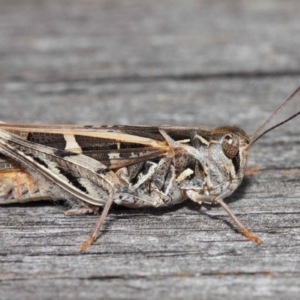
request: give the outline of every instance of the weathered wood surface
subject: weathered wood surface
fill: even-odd
[[[55,123],[165,124],[215,127],[226,124],[239,124],[249,133],[253,132],[300,83],[300,60],[299,1],[261,1],[257,2],[219,1],[85,1],[28,1],[0,1],[0,120],[8,122]],[[219,207],[201,207],[188,201],[172,208],[162,209],[132,210],[119,207],[113,208],[97,241],[84,255],[78,252],[79,245],[89,236],[98,216],[67,217],[63,215],[63,206],[44,203],[0,207],[0,299],[189,299],[296,299],[300,293],[300,183],[300,140],[298,119],[262,139],[252,150],[249,166],[259,166],[259,171],[246,179],[240,188],[228,201],[229,205],[249,228],[263,239],[264,243],[259,246],[248,241],[237,231],[228,217]],[[299,109],[300,96],[282,112],[280,120]]]

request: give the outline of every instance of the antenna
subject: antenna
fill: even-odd
[[[287,119],[275,125],[261,133],[260,133],[271,121],[274,117],[278,115],[278,114],[294,97],[300,90],[300,85],[284,102],[265,122],[253,133],[250,138],[250,142],[249,147],[253,144],[264,135],[270,131],[286,123],[294,118],[300,114],[300,111],[296,113]]]

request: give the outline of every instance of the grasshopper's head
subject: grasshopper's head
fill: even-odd
[[[212,136],[210,140],[210,144],[217,144],[218,149],[223,157],[223,159],[227,161],[231,161],[234,168],[234,173],[237,174],[241,172],[245,168],[248,156],[249,149],[250,139],[247,135],[243,130],[236,126],[225,126],[223,127],[218,127],[212,131]]]
[[[232,193],[240,184],[243,178],[247,163],[249,149],[250,139],[243,130],[235,126],[223,126],[225,127],[220,127],[213,130],[209,141],[208,152],[208,174],[207,183],[210,188],[213,189],[212,194],[221,194],[227,191],[226,196]]]

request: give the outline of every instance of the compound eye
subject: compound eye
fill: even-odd
[[[222,144],[222,149],[227,158],[232,159],[238,154],[239,148],[239,143],[238,138],[230,135],[226,135],[223,139]]]

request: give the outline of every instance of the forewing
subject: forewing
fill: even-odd
[[[62,125],[29,125],[7,124],[0,124],[0,128],[21,138],[28,141],[60,150],[81,154],[92,158],[102,163],[110,169],[115,169],[149,160],[163,156],[170,150],[160,133],[157,127],[141,126],[84,126]]]

